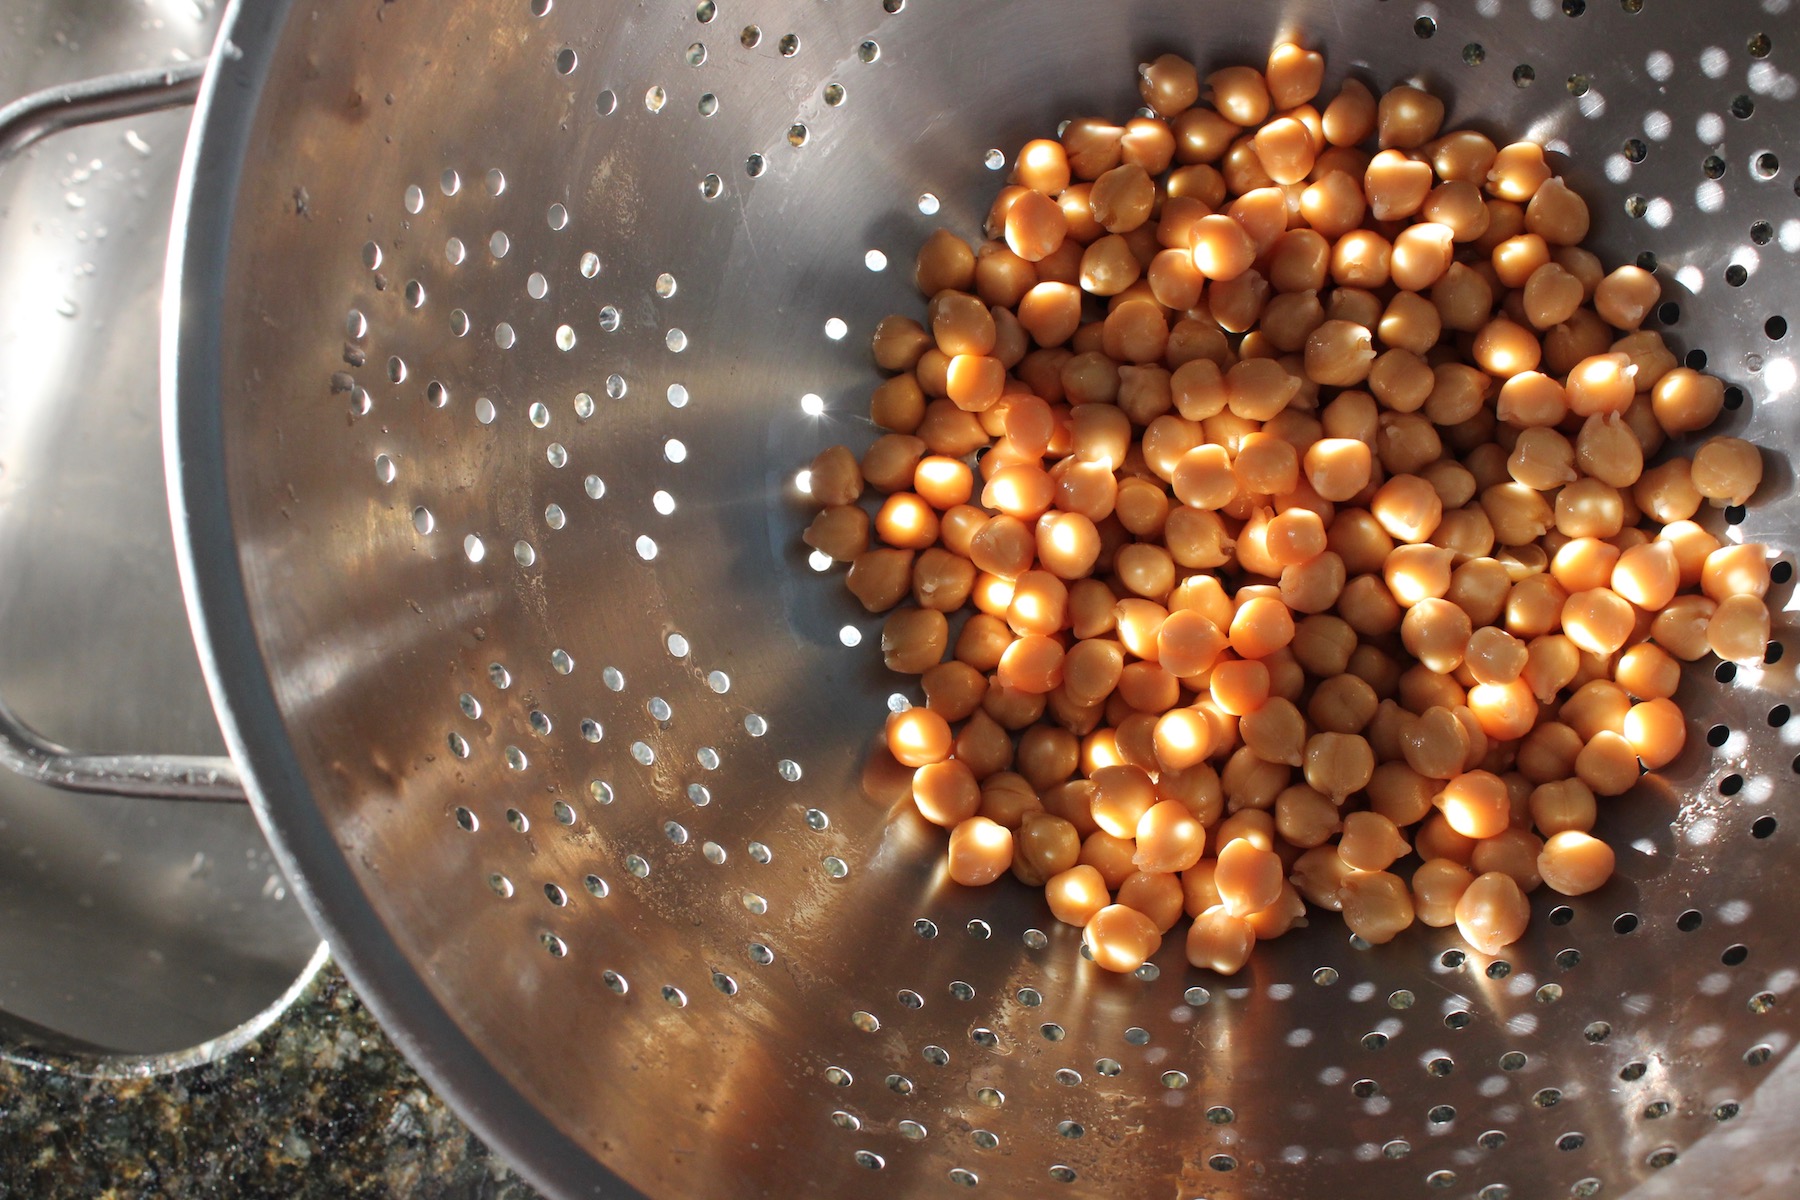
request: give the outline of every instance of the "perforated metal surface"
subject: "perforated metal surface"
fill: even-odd
[[[1106,977],[1023,887],[962,893],[940,880],[941,833],[859,788],[864,748],[897,686],[867,644],[876,624],[804,556],[794,472],[825,444],[866,441],[867,335],[880,315],[917,307],[906,264],[931,227],[973,231],[1012,148],[1072,115],[1132,109],[1132,64],[1172,48],[1208,64],[1259,60],[1279,32],[1327,51],[1330,90],[1348,69],[1382,87],[1415,76],[1450,99],[1450,121],[1546,141],[1590,200],[1608,263],[1656,256],[1670,341],[1736,387],[1723,427],[1771,448],[1762,496],[1730,534],[1780,545],[1776,639],[1790,638],[1795,510],[1785,448],[1800,430],[1789,341],[1772,318],[1793,316],[1800,220],[1787,0],[1711,6],[1490,0],[1444,12],[1389,0],[1248,5],[937,4],[914,0],[618,6],[572,0],[427,4],[246,9],[206,115],[183,278],[177,413],[192,583],[233,745],[262,791],[261,810],[358,981],[424,1068],[527,1172],[571,1196],[623,1179],[651,1196],[1041,1194],[1206,1197],[1786,1194],[1795,1173],[1784,1063],[1794,1039],[1800,934],[1786,912],[1795,857],[1793,659],[1683,683],[1693,728],[1687,752],[1601,818],[1621,854],[1618,878],[1578,902],[1539,893],[1528,938],[1492,962],[1420,927],[1376,951],[1353,950],[1337,920],[1269,945],[1232,981],[1189,970],[1172,940],[1145,979]]]

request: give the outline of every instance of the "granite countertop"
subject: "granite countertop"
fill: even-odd
[[[394,1048],[334,965],[327,964],[286,1011],[250,1043],[209,1063],[142,1077],[96,1077],[71,1060],[40,1053],[27,1060],[0,1051],[0,1200],[253,1200],[353,1200],[376,1197],[458,1200],[535,1200],[537,1195],[452,1114]]]

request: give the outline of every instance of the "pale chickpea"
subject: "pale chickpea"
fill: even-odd
[[[1615,868],[1615,854],[1609,846],[1584,831],[1566,829],[1548,837],[1538,858],[1538,871],[1545,884],[1560,894],[1571,896],[1582,895],[1596,890],[1612,876]]]

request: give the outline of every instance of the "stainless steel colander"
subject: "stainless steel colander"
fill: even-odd
[[[1796,512],[1786,451],[1800,433],[1786,317],[1800,303],[1796,25],[1787,0],[1696,5],[1667,0],[1292,0],[1285,4],[730,0],[315,3],[238,3],[202,100],[166,326],[172,482],[193,615],[230,741],[281,853],[354,980],[409,1054],[479,1131],[555,1195],[750,1196],[1510,1197],[1795,1194],[1800,922],[1794,921],[1796,723],[1789,636]],[[1655,260],[1671,343],[1735,388],[1724,427],[1770,449],[1761,499],[1719,527],[1782,548],[1768,666],[1690,672],[1679,697],[1694,721],[1687,753],[1604,813],[1619,877],[1580,901],[1539,893],[1528,938],[1491,961],[1424,927],[1374,951],[1354,949],[1336,918],[1268,946],[1233,980],[1189,970],[1175,938],[1139,977],[1105,976],[1027,888],[961,892],[941,878],[941,833],[862,789],[863,750],[903,683],[881,671],[870,618],[805,556],[795,472],[824,444],[867,442],[868,333],[887,311],[917,311],[910,256],[932,227],[974,231],[1015,147],[1075,114],[1130,112],[1136,63],[1171,49],[1207,65],[1260,60],[1282,34],[1326,51],[1329,89],[1348,71],[1382,87],[1416,77],[1450,100],[1450,121],[1545,142],[1591,201],[1608,263]]]

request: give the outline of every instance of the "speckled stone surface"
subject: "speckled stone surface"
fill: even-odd
[[[394,1049],[334,965],[327,965],[286,1012],[245,1047],[207,1064],[138,1078],[102,1078],[69,1073],[79,1062],[54,1055],[8,1056],[0,1046],[0,1200],[252,1200],[354,1200],[395,1197],[423,1200],[536,1200],[537,1195],[452,1114]]]

